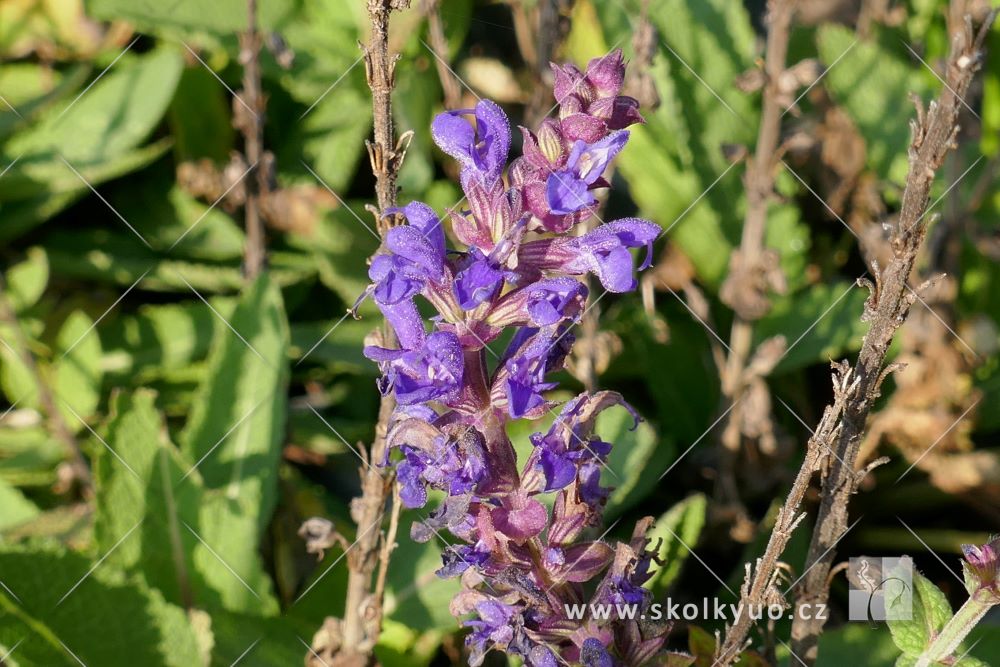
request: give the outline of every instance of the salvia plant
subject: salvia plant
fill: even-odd
[[[589,289],[579,277],[592,273],[609,292],[624,293],[637,287],[632,249],[644,249],[646,269],[660,226],[637,218],[599,221],[594,191],[610,187],[605,171],[629,139],[628,125],[643,122],[636,99],[620,95],[625,67],[620,50],[590,62],[584,73],[572,65],[553,66],[558,118],[545,119],[534,132],[522,127],[523,154],[507,165],[512,133],[508,118],[496,103],[482,99],[474,108],[444,112],[433,120],[431,131],[437,146],[460,163],[467,210],[449,211],[452,231],[464,249],[449,250],[441,220],[428,205],[416,201],[386,213],[406,219],[386,233],[384,247],[370,265],[368,291],[394,330],[400,347],[367,346],[363,353],[381,366],[380,392],[394,392],[397,403],[387,434],[404,506],[424,508],[430,488],[443,492],[444,500],[411,529],[412,539],[426,542],[447,531],[455,543],[445,549],[439,577],[461,577],[462,590],[452,601],[451,612],[466,619],[471,664],[478,665],[491,648],[518,656],[533,667],[551,667],[566,660],[587,665],[638,664],[661,652],[668,627],[634,620],[567,619],[566,605],[584,603],[649,605],[650,594],[643,586],[655,558],[645,534],[649,521],[640,522],[629,542],[612,544],[584,536],[600,524],[609,489],[601,485],[601,473],[613,445],[595,436],[595,420],[601,411],[619,404],[640,419],[617,392],[581,393],[557,410],[544,394],[556,386],[550,375],[561,369],[574,341],[571,327],[585,312]],[[534,420],[556,414],[550,429],[531,435],[532,452],[520,463],[506,429],[511,420]],[[493,360],[488,345],[509,330],[512,334],[502,355]],[[437,311],[428,323],[422,318],[414,298],[420,295]],[[580,226],[598,222],[589,232]]]

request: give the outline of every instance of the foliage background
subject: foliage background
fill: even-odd
[[[0,656],[10,665],[162,665],[299,664],[324,617],[341,613],[346,572],[339,547],[316,563],[295,533],[304,518],[323,515],[353,536],[347,505],[358,490],[355,443],[370,441],[377,408],[374,367],[360,356],[374,311],[355,321],[343,314],[366,285],[366,258],[378,247],[368,212],[373,183],[363,147],[370,130],[369,98],[357,43],[366,34],[364,3],[344,0],[273,0],[262,3],[261,24],[279,33],[295,59],[286,69],[270,51],[263,54],[267,146],[274,154],[282,223],[269,229],[270,271],[246,287],[240,269],[244,238],[238,196],[246,166],[230,160],[241,143],[229,120],[241,74],[236,33],[246,22],[242,1],[4,0],[0,7],[0,238],[8,316],[0,324]],[[738,589],[743,563],[753,557],[830,392],[828,362],[855,353],[866,325],[859,320],[866,291],[852,284],[868,266],[858,242],[892,217],[905,178],[909,90],[928,100],[941,85],[933,70],[948,49],[945,2],[909,0],[877,13],[882,3],[806,2],[793,32],[789,63],[814,58],[829,68],[783,120],[790,142],[768,223],[768,245],[776,250],[789,287],[755,328],[758,342],[782,333],[793,346],[767,379],[765,420],[775,435],[773,449],[748,462],[740,492],[750,523],[735,522],[715,483],[723,405],[712,349],[733,318],[717,295],[739,237],[745,207],[738,147],[754,145],[760,94],[736,83],[761,55],[762,2],[651,0],[646,11],[656,33],[652,62],[639,68],[661,98],[623,153],[605,219],[638,213],[668,229],[658,264],[643,284],[643,297],[600,297],[598,346],[608,354],[599,385],[622,391],[648,420],[631,433],[623,414],[608,414],[599,431],[617,445],[612,460],[611,535],[628,536],[637,517],[654,515],[667,565],[652,586],[682,602]],[[996,192],[1000,123],[1000,31],[993,29],[988,63],[970,95],[959,148],[939,179],[934,230],[955,288],[905,325],[897,353],[917,361],[915,382],[892,381],[876,420],[888,464],[872,475],[852,508],[859,521],[837,548],[840,556],[911,553],[921,570],[959,603],[957,548],[1000,528],[1000,268],[1000,194]],[[407,511],[391,568],[386,629],[377,653],[385,665],[445,664],[460,660],[461,636],[447,604],[457,584],[435,578],[441,545],[409,541]],[[538,83],[519,50],[511,3],[445,0],[440,9],[448,52],[466,107],[479,95],[496,98],[519,123]],[[394,48],[401,53],[394,101],[398,131],[414,130],[400,182],[402,200],[422,199],[440,211],[460,201],[451,168],[429,141],[428,122],[443,106],[443,93],[424,15],[416,7],[393,18]],[[576,0],[559,56],[582,64],[618,45],[633,58],[633,33],[645,14],[636,0]],[[895,657],[886,629],[843,624],[847,584],[835,581],[833,620],[821,646],[821,665],[890,665]],[[87,495],[67,477],[70,440],[79,444],[94,473],[94,494]],[[974,656],[1000,656],[996,624],[987,620]],[[707,636],[679,625],[670,644],[695,649]],[[797,579],[808,535],[807,522],[787,559]],[[941,257],[928,255],[924,269],[941,270]],[[926,342],[946,320],[949,335]],[[567,373],[565,396],[581,385]]]

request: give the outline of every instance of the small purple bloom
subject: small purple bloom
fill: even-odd
[[[637,282],[633,275],[633,263],[628,248],[646,247],[648,254],[638,270],[646,269],[652,263],[652,244],[662,231],[659,226],[643,220],[632,218],[626,218],[607,223],[579,238],[576,243],[577,255],[568,265],[567,269],[573,272],[593,272],[608,291],[617,293],[630,291],[636,288]]]
[[[544,408],[545,402],[541,394],[557,385],[545,380],[546,374],[562,367],[567,351],[567,343],[571,345],[573,339],[565,328],[547,327],[540,329],[524,328],[519,331],[512,340],[505,355],[503,372],[498,374],[507,400],[507,410],[512,418],[529,416],[536,419]]]
[[[504,276],[503,271],[487,256],[478,249],[473,247],[469,251],[464,266],[455,277],[455,292],[461,307],[466,311],[472,310],[495,295],[502,285]]]
[[[1000,536],[996,536],[989,542],[981,546],[965,544],[961,545],[965,561],[966,581],[976,588],[985,589],[993,589],[996,594],[1000,595]]]
[[[445,548],[442,554],[443,565],[435,574],[441,578],[451,578],[461,574],[471,567],[480,568],[488,561],[491,552],[481,540],[474,545],[455,545]]]
[[[364,348],[365,356],[379,363],[385,373],[386,391],[390,386],[395,390],[397,400],[402,406],[433,400],[447,401],[456,397],[462,386],[464,364],[461,347],[456,335],[446,332],[434,332],[427,336],[422,348],[411,350],[404,349],[394,350],[372,346]]]
[[[427,204],[414,200],[405,206],[387,209],[385,214],[403,214],[410,226],[418,230],[430,243],[439,256],[443,258],[446,250],[444,229],[439,218]]]
[[[514,619],[517,614],[516,608],[495,600],[487,600],[477,604],[475,609],[479,617],[464,622],[463,626],[472,628],[473,632],[466,638],[466,644],[471,648],[470,665],[475,667],[481,663],[486,652],[492,648],[504,649],[514,638],[515,634],[514,625]]]
[[[555,214],[564,215],[592,206],[597,202],[590,190],[600,178],[610,162],[624,146],[628,139],[629,133],[625,130],[619,130],[592,144],[588,144],[578,139],[574,144],[564,169],[552,172],[547,179],[546,195],[550,209]]]
[[[511,137],[509,120],[501,108],[492,101],[484,99],[478,102],[475,109],[448,111],[436,116],[432,124],[431,130],[434,141],[443,151],[463,164],[463,170],[479,174],[487,181],[494,181],[500,177],[507,158]],[[461,116],[474,113],[476,120],[475,128]]]

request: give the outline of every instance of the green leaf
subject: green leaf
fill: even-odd
[[[689,549],[696,545],[705,522],[707,503],[706,497],[702,494],[694,494],[676,504],[660,517],[648,535],[653,545],[662,540],[657,552],[664,565],[658,569],[648,583],[647,587],[660,592],[667,590],[680,573],[683,565],[690,553]]]
[[[86,182],[94,186],[139,169],[151,163],[164,154],[169,147],[171,140],[167,138],[146,146],[126,153],[99,164],[78,168],[79,177],[63,164],[61,170],[53,172],[48,182],[53,191],[5,203],[0,197],[0,210],[4,218],[4,225],[0,227],[0,241],[4,242],[17,238],[58,213],[90,192]],[[36,186],[28,184],[28,192]],[[13,175],[11,171],[5,177]]]
[[[925,649],[933,638],[945,625],[953,614],[947,598],[933,583],[914,570],[912,574],[913,591],[912,600],[912,617],[908,620],[889,620],[888,624],[895,644],[905,654],[918,655]],[[887,612],[892,610],[892,598],[887,597]]]
[[[36,246],[29,249],[25,260],[14,265],[6,271],[6,287],[7,295],[15,312],[19,313],[35,305],[39,300],[47,287],[49,275],[49,266],[47,256],[44,249]]]
[[[753,144],[758,109],[753,97],[737,93],[732,85],[737,76],[754,65],[755,36],[743,4],[718,0],[658,0],[649,5],[649,16],[659,34],[660,49],[650,71],[663,102],[655,111],[643,111],[648,123],[633,128],[629,146],[622,152],[619,163],[642,214],[669,229],[669,236],[693,262],[700,278],[710,285],[718,285],[726,273],[730,251],[738,238],[744,198],[738,170],[728,163],[723,153],[723,144]],[[620,26],[621,34],[606,36],[609,42],[630,43],[632,34],[627,21],[610,22],[602,16],[603,23]],[[605,14],[630,9],[613,9],[614,3],[601,3],[599,10]]]
[[[160,48],[149,54],[120,62],[105,76],[96,81],[92,88],[62,109],[49,113],[34,127],[13,137],[3,150],[7,154],[21,157],[17,167],[0,182],[0,199],[23,198],[54,190],[49,181],[55,173],[67,181],[78,178],[59,158],[64,158],[78,170],[106,162],[121,156],[139,146],[157,126],[167,109],[183,68],[183,58],[177,49]]]
[[[121,568],[141,573],[150,584],[160,589],[169,602],[264,615],[277,613],[277,604],[271,594],[271,587],[256,550],[259,539],[252,497],[226,498],[218,491],[205,492],[198,469],[169,443],[165,426],[156,410],[154,392],[140,390],[129,396],[119,396],[113,403],[113,417],[108,430],[108,450],[99,453],[96,473],[98,510],[94,533],[102,552],[111,554],[107,561]],[[112,551],[123,536],[136,527],[142,538],[125,541]]]
[[[164,2],[157,0],[86,0],[87,15],[100,19],[128,21],[146,29],[159,29],[168,28],[228,34],[247,29],[247,5],[243,0],[214,0],[208,3]],[[270,0],[259,5],[258,26],[265,29],[274,30],[300,4],[300,0]]]
[[[266,272],[246,289],[228,321],[228,326],[217,329],[208,361],[208,375],[194,402],[192,413],[181,436],[182,450],[190,460],[198,462],[207,489],[222,489],[230,499],[247,498],[259,501],[256,519],[261,531],[268,521],[276,503],[277,468],[285,429],[289,334],[280,291]]]
[[[18,130],[26,126],[44,111],[73,91],[84,82],[88,68],[80,64],[64,72],[47,65],[43,65],[30,62],[6,62],[0,73],[0,88],[3,92],[4,98],[17,113],[5,105],[0,105],[0,139],[5,139]]]
[[[881,178],[899,184],[905,180],[907,168],[906,155],[909,142],[909,120],[912,116],[912,105],[907,97],[911,92],[921,94],[925,87],[919,72],[882,41],[858,39],[854,31],[844,26],[829,23],[821,25],[817,33],[818,50],[821,60],[829,66],[837,60],[837,65],[828,70],[824,82],[837,102],[844,106],[865,140],[868,166]]]
[[[638,502],[656,485],[658,478],[667,468],[675,453],[672,441],[658,438],[656,431],[644,420],[633,430],[633,417],[624,407],[616,407],[600,413],[594,430],[601,439],[614,445],[602,473],[602,484],[614,487],[605,510],[605,518],[610,521]]]
[[[102,182],[143,166],[163,152],[164,142],[137,150],[160,122],[172,97],[183,66],[183,60],[178,49],[160,48],[147,55],[124,58],[82,94],[60,107],[48,110],[38,123],[11,138],[2,149],[4,164],[17,160],[16,166],[0,180],[0,204],[6,222],[0,230],[0,241],[15,238],[58,212]]]
[[[102,376],[101,362],[102,354],[101,341],[93,321],[82,311],[75,311],[66,320],[57,336],[54,361],[55,375],[54,387],[57,401],[66,418],[67,424],[76,431],[84,427],[79,418],[86,418],[95,412],[100,401]]]
[[[105,371],[123,382],[140,383],[167,376],[170,372],[185,368],[207,356],[214,332],[225,325],[213,309],[223,318],[230,317],[236,301],[230,297],[216,297],[209,300],[211,307],[199,300],[182,301],[167,304],[142,306],[135,314],[117,318],[102,325],[102,342],[106,350],[103,365]]]
[[[867,292],[843,281],[829,284],[817,284],[783,297],[774,297],[772,310],[755,326],[755,338],[758,343],[773,336],[784,335],[789,349],[776,368],[776,372],[786,372],[819,362],[825,362],[859,348],[868,325],[860,320]]]
[[[182,609],[165,602],[160,594],[135,581],[125,579],[106,568],[93,568],[88,558],[52,546],[40,547],[0,545],[0,568],[7,590],[0,589],[0,644],[9,647],[18,646],[11,659],[23,667],[76,666],[82,664],[121,667],[140,665],[151,667],[189,667],[201,664],[196,638]]]
[[[207,158],[220,165],[226,162],[234,145],[235,133],[231,119],[232,112],[227,91],[207,68],[200,66],[184,69],[168,113],[172,134],[175,139],[175,153],[179,161]]]
[[[3,512],[0,516],[0,532],[22,524],[35,518],[40,512],[37,506],[29,500],[16,488],[5,481],[0,476],[0,507],[3,507]]]

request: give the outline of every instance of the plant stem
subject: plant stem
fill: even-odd
[[[918,658],[915,667],[928,667],[954,654],[958,647],[965,638],[984,616],[996,603],[996,599],[992,596],[980,595],[980,591],[975,591],[967,600]]]
[[[928,210],[930,189],[937,171],[949,151],[954,147],[961,100],[981,62],[981,48],[996,12],[993,12],[974,37],[970,17],[966,19],[965,29],[955,35],[947,65],[946,82],[938,98],[925,110],[917,101],[917,120],[911,121],[912,139],[909,151],[909,170],[897,224],[891,237],[892,259],[883,271],[875,269],[876,285],[869,285],[871,294],[865,305],[865,318],[872,325],[864,338],[857,365],[851,372],[850,396],[844,407],[839,430],[833,449],[835,456],[823,478],[821,500],[803,576],[796,594],[796,605],[800,607],[826,604],[829,592],[829,576],[836,545],[848,528],[848,504],[864,475],[855,468],[869,413],[879,396],[882,381],[894,367],[884,367],[885,359],[896,331],[904,321],[917,295],[908,287],[908,280],[927,231],[925,219]],[[792,651],[807,666],[817,659],[818,638],[825,620],[812,614],[795,613],[792,627]]]
[[[722,436],[723,451],[720,478],[730,500],[737,498],[734,476],[742,441],[742,396],[747,386],[746,367],[751,352],[754,320],[765,314],[760,312],[751,313],[741,302],[740,293],[747,293],[746,278],[766,263],[764,242],[768,203],[773,194],[781,127],[782,109],[779,100],[779,81],[785,69],[791,22],[796,0],[771,0],[768,5],[768,33],[764,68],[765,78],[761,118],[755,152],[748,164],[745,179],[747,206],[739,250],[733,255],[734,263],[731,267],[731,278],[742,285],[732,284],[733,297],[728,300],[736,312],[730,336],[730,351],[722,377],[722,390],[732,408]]]
[[[268,190],[266,173],[261,164],[263,153],[263,124],[264,102],[261,86],[260,64],[259,60],[262,40],[256,24],[257,10],[257,0],[247,0],[248,28],[240,37],[240,59],[243,66],[242,97],[234,102],[234,122],[244,137],[244,151],[248,165],[255,173],[247,182],[247,191],[244,209],[246,237],[244,251],[244,275],[250,282],[259,275],[265,264],[265,243],[263,221],[261,213],[261,200]]]
[[[358,528],[357,540],[347,555],[348,579],[340,650],[346,660],[362,664],[370,663],[380,631],[383,612],[384,573],[373,588],[373,575],[381,560],[380,573],[387,569],[392,548],[379,548],[391,540],[381,529],[387,503],[393,487],[393,477],[378,466],[386,455],[386,438],[389,420],[395,407],[395,399],[390,395],[381,398],[374,439],[368,453],[367,466],[361,469],[361,496],[352,503],[352,516]],[[376,183],[379,229],[383,236],[388,228],[381,223],[385,211],[396,204],[396,182],[404,153],[397,145],[394,134],[391,97],[394,86],[394,73],[396,58],[389,55],[389,22],[391,11],[408,8],[410,0],[368,0],[367,8],[372,28],[370,40],[364,49],[367,82],[372,93],[374,140],[366,143]],[[397,342],[392,328],[384,323],[381,329],[382,346],[394,348]]]

